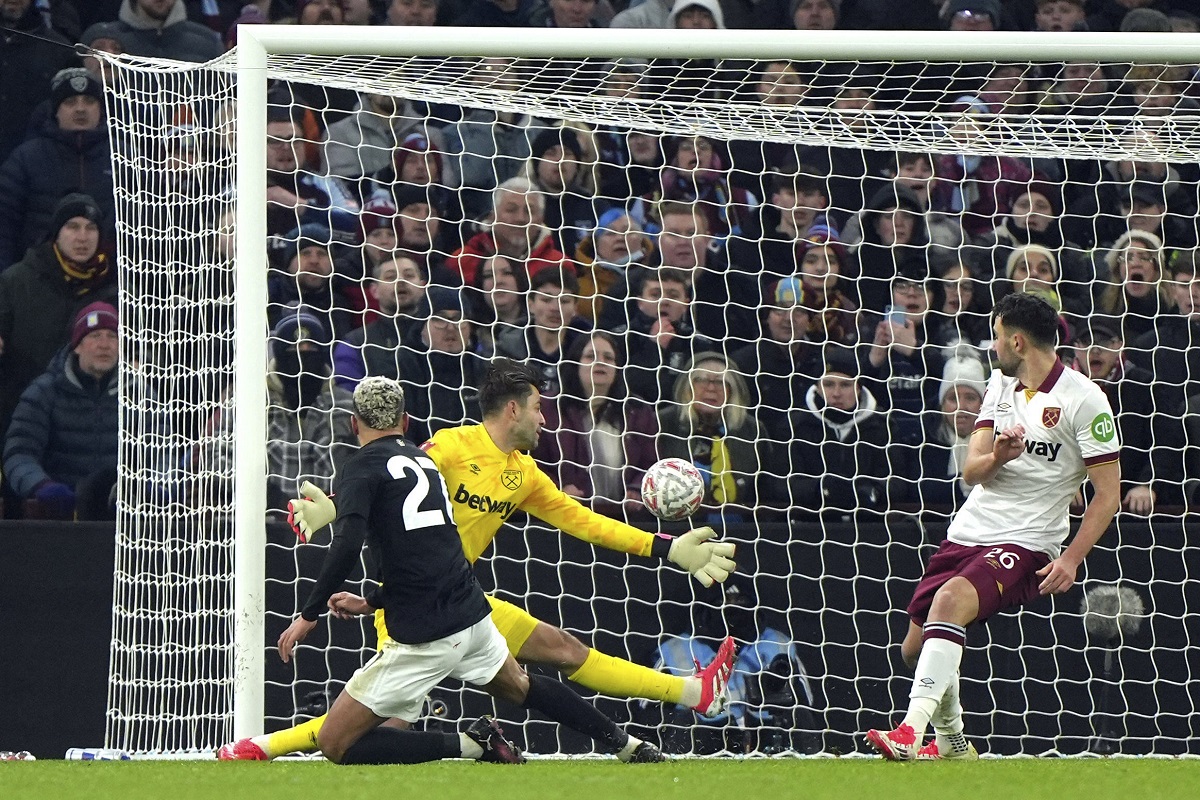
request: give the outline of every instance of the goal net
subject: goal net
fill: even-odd
[[[123,370],[120,488],[108,744],[141,752],[207,751],[236,736],[281,728],[320,714],[376,643],[371,625],[326,620],[285,666],[272,645],[305,601],[329,538],[299,546],[284,522],[287,501],[307,479],[327,489],[350,448],[349,391],[365,374],[398,377],[407,390],[413,438],[478,418],[477,388],[489,357],[501,353],[542,367],[552,389],[537,459],[557,482],[601,512],[658,530],[636,500],[641,471],[660,456],[681,456],[701,467],[708,490],[692,524],[711,524],[738,545],[738,577],[723,590],[703,590],[675,569],[593,548],[516,513],[475,567],[486,587],[609,654],[679,672],[729,629],[742,645],[729,713],[716,721],[641,699],[594,698],[604,712],[677,753],[856,752],[864,729],[885,726],[906,706],[909,678],[898,657],[908,599],[964,490],[956,472],[990,367],[990,308],[1012,290],[1038,292],[1063,312],[1063,361],[1103,384],[1117,406],[1126,506],[1068,594],[1004,613],[970,633],[962,673],[967,733],[990,753],[1195,753],[1197,746],[1197,536],[1184,511],[1190,493],[1196,265],[1200,50],[1168,35],[920,36],[902,43],[851,31],[820,37],[725,31],[716,39],[677,31],[525,32],[241,28],[241,51],[204,66],[110,58],[108,105],[117,195]],[[591,744],[461,686],[443,686],[430,695],[428,726],[497,712],[535,753],[587,753]],[[176,467],[168,481],[146,467],[166,455]],[[169,432],[150,434],[147,417],[170,419]]]

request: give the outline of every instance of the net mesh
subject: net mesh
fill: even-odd
[[[731,713],[714,723],[654,702],[595,699],[605,712],[678,752],[853,751],[857,732],[882,725],[906,703],[908,681],[895,656],[909,596],[963,489],[954,473],[956,429],[987,376],[988,310],[1013,287],[1041,292],[1097,345],[1062,351],[1086,370],[1120,369],[1126,491],[1152,487],[1157,515],[1123,514],[1089,560],[1084,590],[1123,585],[1122,602],[1083,613],[1077,593],[1000,616],[972,636],[962,670],[968,735],[985,737],[990,752],[1187,752],[1195,747],[1195,545],[1183,520],[1191,379],[1188,339],[1143,337],[1187,323],[1196,306],[1184,268],[1194,261],[1199,133],[1194,69],[1163,64],[652,61],[271,56],[267,151],[269,255],[268,521],[277,522],[303,479],[328,488],[351,444],[347,391],[365,373],[400,377],[410,398],[414,439],[476,417],[475,390],[492,352],[542,365],[556,395],[538,458],[554,479],[602,512],[656,529],[628,489],[656,457],[679,454],[706,467],[710,483],[701,515],[740,544],[737,592],[703,592],[679,572],[591,547],[516,516],[477,567],[486,586],[608,653],[666,669],[685,670],[715,632],[731,629],[745,645]],[[109,114],[118,202],[124,390],[109,744],[140,751],[212,749],[232,735],[232,365],[238,338],[268,333],[234,330],[233,58],[200,67],[111,59]],[[268,527],[266,726],[272,730],[320,713],[375,644],[370,626],[326,622],[285,667],[269,647],[306,598],[328,539],[299,548],[284,525]],[[862,375],[858,445],[831,448],[839,429],[813,428],[814,388],[833,349]],[[448,725],[493,706],[476,691],[449,687],[431,695],[427,725]],[[591,745],[566,731],[516,715],[514,728],[536,752],[581,752]],[[629,394],[616,416],[589,413],[586,398],[614,360]],[[712,385],[727,396],[717,432],[687,413]],[[537,280],[567,264],[582,286]],[[1111,365],[1109,332],[1125,336],[1125,357]],[[1157,241],[1125,237],[1129,227],[1157,228]]]

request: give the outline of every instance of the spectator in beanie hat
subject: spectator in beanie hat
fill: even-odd
[[[36,514],[67,520],[74,515],[76,496],[86,481],[105,481],[104,496],[115,481],[118,446],[117,310],[107,302],[94,302],[81,309],[74,318],[69,345],[22,394],[5,439],[4,466],[9,484],[19,497],[37,502]]]
[[[73,67],[59,71],[51,81],[51,100],[53,107],[57,110],[66,101],[77,96],[90,97],[102,106],[104,101],[102,85],[96,76],[90,71],[81,67]]]
[[[471,303],[461,290],[435,285],[426,290],[426,302],[429,313],[423,323],[412,328],[397,361],[397,376],[404,390],[410,423],[407,435],[414,441],[424,442],[440,429],[483,420],[478,403],[478,387],[483,385],[489,362],[476,352]]]
[[[369,287],[370,279],[377,271],[380,264],[393,258],[398,248],[398,231],[400,223],[395,205],[386,194],[378,194],[365,204],[359,215],[361,230],[361,246],[354,248],[334,262],[335,275],[334,280],[335,287],[354,311],[360,314],[359,323],[364,326],[378,320],[380,307]]]
[[[614,330],[624,323],[624,305],[627,300],[635,268],[646,264],[654,250],[653,242],[635,218],[623,208],[611,208],[601,214],[593,231],[581,241],[575,251],[575,261],[579,270],[580,297],[578,307],[579,315],[605,330]]]
[[[71,194],[59,203],[51,219],[57,234],[30,249],[22,261],[0,274],[0,437],[21,393],[47,366],[57,351],[68,343],[72,322],[79,309],[97,300],[114,300],[117,293],[116,276],[110,261],[100,248],[99,209],[94,200],[85,195]]]
[[[50,219],[59,200],[69,192],[87,193],[100,208],[104,229],[111,229],[114,201],[111,159],[107,130],[103,124],[102,88],[95,76],[81,66],[57,72],[51,84],[52,112],[35,135],[16,148],[0,168],[0,271],[22,258],[27,249],[41,242],[55,230]]]
[[[334,271],[329,229],[317,224],[303,224],[275,242],[272,254],[274,265],[268,278],[269,320],[277,323],[282,307],[298,304],[321,319],[324,326],[331,328],[339,339],[362,324],[362,318],[347,295],[337,289],[339,280]]]
[[[398,147],[394,147],[391,163],[362,182],[363,195],[369,197],[390,195],[398,210],[403,211],[405,202],[412,204],[411,197],[422,196],[431,213],[441,219],[457,222],[462,219],[461,205],[456,192],[451,190],[458,188],[459,178],[445,152],[444,140],[440,132],[411,131],[403,135]]]
[[[795,436],[791,441],[790,464],[786,469],[792,505],[799,508],[819,512],[826,518],[845,520],[857,512],[884,511],[888,500],[887,479],[889,468],[886,452],[891,445],[884,415],[878,412],[875,398],[860,379],[860,365],[853,348],[834,344],[825,347],[822,373],[816,384],[809,389],[800,408],[791,414],[791,428]]]
[[[329,331],[322,319],[307,309],[293,305],[281,311],[269,341],[272,357],[268,375],[268,407],[267,411],[268,507],[279,510],[286,508],[289,498],[297,496],[301,482],[309,480],[328,492],[341,464],[356,448],[356,439],[351,428],[352,394],[333,384]],[[194,470],[219,476],[233,475],[232,417],[218,409],[207,427],[212,434],[193,450],[191,461]]]
[[[595,224],[596,218],[592,205],[592,191],[586,175],[584,148],[576,131],[568,126],[544,130],[535,137],[525,174],[546,199],[544,222],[551,231],[560,250],[564,253],[573,253]]]
[[[970,440],[982,403],[987,381],[983,363],[973,355],[967,354],[948,360],[944,367],[938,393],[938,408],[926,415],[926,443],[920,450],[921,477],[917,487],[921,505],[957,508],[964,500],[971,489],[961,479]]]
[[[114,22],[100,22],[89,26],[80,37],[79,44],[92,50],[117,55],[123,54],[125,50],[118,25]],[[86,55],[83,59],[83,65],[88,70],[98,79],[102,80],[104,75],[111,74],[111,65],[93,55]]]
[[[810,337],[819,342],[827,341],[846,343],[852,342],[856,339],[855,317],[858,307],[847,291],[843,277],[852,270],[848,254],[835,229],[825,224],[812,226],[796,246],[798,276],[812,299],[812,306],[816,311],[810,324]]]
[[[438,205],[440,192],[431,192],[426,187],[396,185],[392,196],[397,212],[397,250],[417,262],[428,277],[437,284],[450,285],[462,280],[444,268],[445,254],[449,249],[444,242],[443,227],[446,223],[446,212],[444,206]],[[449,225],[451,233],[457,233],[457,229]]]

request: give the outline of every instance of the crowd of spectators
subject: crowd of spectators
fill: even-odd
[[[958,473],[990,369],[990,308],[1006,292],[1038,293],[1063,314],[1062,360],[1101,384],[1112,400],[1122,435],[1126,509],[1138,513],[1188,502],[1185,478],[1200,468],[1178,445],[1200,425],[1200,304],[1196,278],[1200,169],[1194,164],[878,151],[671,135],[280,82],[271,87],[266,146],[269,254],[271,504],[278,509],[305,479],[325,486],[352,441],[347,414],[348,393],[365,375],[395,376],[407,389],[414,439],[478,417],[476,388],[489,357],[501,354],[537,365],[545,376],[547,429],[534,455],[571,492],[608,514],[639,514],[640,475],[657,457],[680,456],[698,465],[708,486],[702,516],[732,522],[760,513],[834,519],[907,508],[951,510],[965,495]],[[105,52],[202,62],[235,45],[238,26],[257,23],[672,28],[1196,31],[1191,4],[1138,0],[403,0],[5,0],[0,3],[0,246],[0,419],[9,514],[104,514],[74,502],[81,479],[116,465],[116,444],[90,452],[89,470],[55,457],[46,436],[30,436],[32,411],[57,390],[95,401],[116,387],[101,335],[116,318],[115,300],[113,171],[103,92],[104,62],[75,54],[71,41]],[[1138,136],[1152,137],[1166,115],[1200,114],[1196,67],[1000,63],[905,73],[908,65],[622,61],[584,65],[591,91],[629,100],[692,94],[747,110],[832,109],[852,128],[874,124],[865,112],[903,108],[955,115],[944,135],[955,141],[996,115],[1130,118]],[[162,420],[194,443],[177,460],[184,469],[231,476],[228,405],[201,421]],[[227,259],[232,198],[215,177],[181,168],[167,180],[181,201],[208,193],[212,259]],[[230,118],[227,105],[200,120],[177,114],[162,146],[185,167],[204,133]],[[481,59],[466,72],[484,91],[520,88],[524,73],[515,59]]]

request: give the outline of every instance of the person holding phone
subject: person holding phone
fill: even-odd
[[[871,380],[873,393],[890,412],[892,435],[897,444],[918,445],[922,439],[921,417],[924,412],[936,407],[938,382],[944,366],[940,349],[926,346],[928,335],[925,324],[932,298],[928,269],[923,259],[909,259],[900,263],[891,284],[891,300],[882,317],[867,318],[860,333],[860,341],[868,342],[866,373]]]

